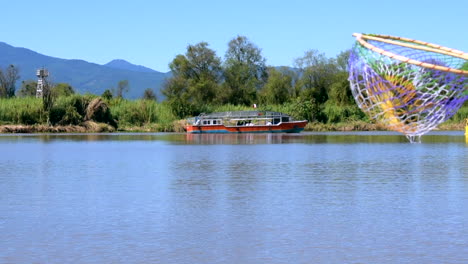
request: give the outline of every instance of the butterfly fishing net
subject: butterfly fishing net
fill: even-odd
[[[468,54],[455,50],[424,42],[403,38],[379,35],[354,34],[357,40],[351,52],[349,62],[350,74],[349,78],[353,95],[360,108],[373,119],[384,125],[389,129],[403,133],[411,142],[419,141],[421,136],[434,128],[454,115],[468,97]]]

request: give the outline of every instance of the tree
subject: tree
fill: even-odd
[[[221,77],[221,65],[220,58],[216,56],[215,51],[209,49],[207,42],[201,42],[197,44],[188,46],[185,55],[180,54],[176,56],[169,66],[173,74],[171,78],[166,81],[165,86],[162,92],[166,97],[174,112],[180,117],[191,114],[196,114],[197,111],[202,111],[206,104],[215,103],[219,93],[219,84]]]
[[[108,89],[106,89],[101,96],[103,98],[107,100],[108,100],[112,99],[113,95],[111,91]]]
[[[52,87],[51,91],[54,97],[60,97],[65,96],[63,97],[69,96],[74,94],[75,92],[72,86],[67,83],[58,83],[58,84],[53,87]]]
[[[348,78],[349,73],[345,72],[340,72],[335,75],[332,83],[329,88],[328,97],[329,97],[327,102],[337,105],[348,105],[354,103],[354,99],[350,88],[350,84]]]
[[[348,62],[350,54],[350,50],[339,53],[335,60],[337,72],[335,74],[332,79],[332,83],[330,85],[328,93],[329,100],[331,104],[340,105],[348,105],[354,103],[354,99],[350,88],[350,84],[348,79],[349,73]]]
[[[36,96],[37,88],[37,82],[32,80],[27,80],[29,81],[22,81],[21,88],[18,90],[17,95],[20,97],[29,97]]]
[[[321,53],[316,50],[308,50],[304,56],[296,59],[295,62],[295,66],[300,69],[301,74],[300,85],[302,92],[305,97],[311,97],[315,98],[317,103],[321,104],[327,101],[328,97],[328,90],[332,82],[334,75],[338,72],[336,64],[333,59],[326,58],[325,54]]]
[[[181,118],[192,114],[192,110],[193,108],[191,103],[189,102],[190,96],[188,92],[188,81],[180,75],[176,75],[171,78],[167,80],[162,91],[163,95],[165,95],[167,101],[175,115]]]
[[[349,66],[350,50],[346,50],[339,53],[336,58],[337,70],[341,72],[349,72]]]
[[[293,93],[292,80],[292,76],[279,71],[274,68],[269,68],[268,72],[268,76],[269,76],[268,80],[262,89],[260,93],[262,99],[265,103],[270,104],[282,104],[288,101]]]
[[[185,68],[183,74],[187,79],[189,83],[189,91],[191,99],[195,105],[201,105],[214,102],[218,94],[219,82],[221,75],[221,59],[217,57],[215,51],[208,48],[208,43],[204,42],[201,42],[195,45],[190,45],[187,47]]]
[[[123,93],[125,93],[129,91],[129,84],[128,80],[121,80],[120,82],[119,80],[116,90],[116,94],[117,98],[123,98]]]
[[[261,54],[261,50],[244,36],[237,36],[228,43],[228,49],[225,56],[224,71],[224,89],[226,93],[223,99],[224,103],[240,104],[249,105],[255,101],[257,96],[257,92],[265,84],[268,77],[267,72],[266,61]]]
[[[9,98],[14,96],[15,95],[16,87],[16,82],[20,77],[18,68],[13,65],[9,65],[5,70],[0,69],[0,97],[5,97]]]
[[[51,110],[53,106],[55,101],[55,97],[53,96],[52,89],[52,85],[47,79],[45,80],[44,80],[42,92],[43,108],[44,112],[49,112],[50,115],[50,110]],[[48,123],[50,123],[50,116],[48,116]]]
[[[157,99],[156,95],[152,89],[151,88],[147,88],[144,92],[143,95],[143,99],[146,100],[151,100],[156,101]]]

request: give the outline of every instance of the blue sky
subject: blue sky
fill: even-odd
[[[146,66],[162,72],[168,71],[168,64],[176,55],[185,53],[187,45],[204,41],[223,59],[229,41],[238,35],[244,35],[261,49],[268,65],[279,66],[291,66],[295,58],[302,56],[307,50],[316,49],[331,57],[351,47],[354,41],[351,35],[355,32],[382,34],[400,36],[431,42],[468,52],[468,0],[447,1],[417,0],[370,1],[360,0],[349,1],[313,0],[266,1],[244,0],[229,1],[209,0],[180,1],[176,0],[156,1],[133,0],[129,1],[110,1],[88,0],[74,1],[44,0],[38,1],[20,0],[16,1],[4,1],[1,6],[2,22],[0,40],[14,46],[28,48],[47,55],[69,59],[80,59],[100,64],[106,63],[113,59],[124,59],[132,63]]]

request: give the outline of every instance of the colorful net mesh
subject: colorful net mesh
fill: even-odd
[[[468,97],[468,71],[461,69],[467,66],[468,54],[455,50],[428,43],[391,36],[355,34],[357,41],[351,52],[349,61],[350,71],[350,82],[353,95],[359,107],[373,119],[385,125],[388,129],[400,132],[406,135],[411,142],[419,141],[421,136],[434,128],[454,115]]]

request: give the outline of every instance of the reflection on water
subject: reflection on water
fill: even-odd
[[[266,144],[299,143],[347,143],[351,144],[360,143],[410,143],[402,134],[393,132],[306,132],[304,133],[280,134],[277,133],[273,134],[264,133],[254,134],[197,134],[175,133],[111,133],[67,134],[0,134],[0,142],[15,142],[39,141],[43,142],[66,141],[74,141],[78,142],[87,141],[161,141],[173,144],[199,144],[203,145],[220,144]],[[434,131],[422,137],[422,143],[445,143],[464,142],[468,143],[468,136],[463,137],[463,131]]]
[[[0,263],[468,263],[468,146],[461,131],[453,132],[434,132],[422,138],[423,144],[409,144],[404,136],[388,132],[273,134],[154,134],[0,135],[0,161]]]

